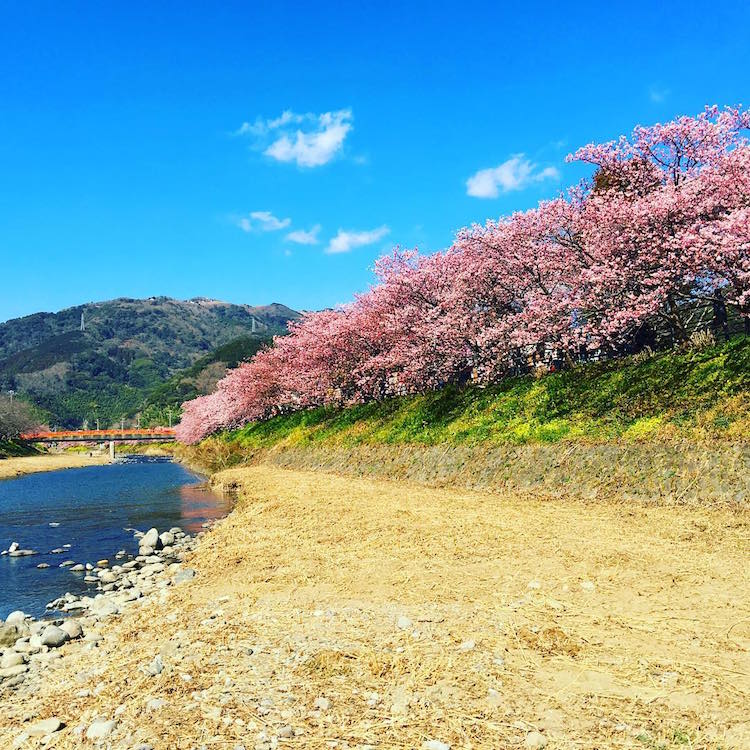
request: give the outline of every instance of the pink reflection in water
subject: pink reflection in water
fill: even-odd
[[[232,501],[230,497],[223,497],[212,492],[207,485],[186,485],[180,488],[182,526],[185,531],[195,533],[202,530],[202,524],[207,521],[224,517],[231,511]]]

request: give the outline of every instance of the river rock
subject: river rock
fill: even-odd
[[[166,547],[171,546],[174,544],[175,539],[174,535],[170,532],[164,532],[159,535],[159,539],[161,543],[162,547]]]
[[[15,624],[2,623],[4,624],[0,624],[0,647],[14,645],[18,639],[24,636],[23,628]]]
[[[41,563],[36,566],[39,569],[46,569],[50,567],[51,566],[47,563]]]
[[[19,557],[36,555],[37,553],[35,551],[28,549],[16,549],[15,551],[9,552],[9,557]]]
[[[23,654],[16,651],[6,651],[0,659],[0,668],[5,669],[25,664],[25,658]]]
[[[451,750],[451,746],[449,744],[436,740],[428,740],[422,743],[423,750]]]
[[[39,644],[32,645],[29,639],[20,639],[15,643],[14,650],[23,654],[32,655],[39,652],[44,648]]]
[[[64,630],[54,625],[50,625],[45,628],[40,635],[40,641],[42,645],[55,648],[60,646],[70,638],[69,634]]]
[[[524,742],[524,747],[530,750],[540,750],[548,745],[547,738],[541,733],[537,731],[533,731],[526,735]]]
[[[403,615],[398,617],[396,624],[397,628],[402,630],[406,630],[412,627],[412,621],[406,616]]]
[[[145,545],[139,547],[139,556],[144,558],[153,555],[154,551],[152,547]]]
[[[84,565],[79,563],[70,567],[71,572],[80,572],[85,571],[85,567]]]
[[[6,668],[0,668],[0,680],[5,680],[14,678],[24,674],[28,671],[29,667],[25,664],[20,664],[22,665],[18,665]]]
[[[74,619],[68,619],[60,625],[60,629],[67,633],[71,640],[79,638],[83,635],[83,629],[80,623]]]
[[[6,625],[23,625],[28,617],[23,611],[17,610],[10,613],[7,617],[5,621]]]
[[[12,553],[19,549],[20,545],[18,542],[12,542],[7,551],[8,553]]]
[[[175,583],[178,584],[191,580],[195,577],[195,570],[190,568],[185,569],[180,571],[175,575]]]
[[[86,738],[92,740],[98,740],[108,738],[116,726],[116,720],[97,720],[90,725],[86,731]]]
[[[118,614],[120,610],[116,603],[108,599],[98,595],[93,601],[90,607],[91,612],[99,617],[103,617]]]
[[[163,661],[161,656],[157,655],[148,665],[144,667],[142,671],[146,674],[151,676],[155,676],[159,675],[163,671],[164,667]]]
[[[39,721],[34,724],[26,730],[29,736],[36,737],[49,735],[63,728],[64,724],[57,718],[51,718]]]
[[[141,538],[139,545],[141,547],[150,547],[154,549],[158,549],[162,546],[158,531],[156,528],[152,528]]]

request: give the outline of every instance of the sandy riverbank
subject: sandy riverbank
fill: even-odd
[[[747,571],[748,519],[745,512],[723,508],[671,507],[616,503],[538,500],[258,466],[221,472],[213,482],[238,492],[238,508],[206,537],[188,562],[198,575],[158,601],[133,607],[107,621],[98,649],[72,653],[51,660],[45,685],[20,703],[7,691],[0,696],[0,744],[8,747],[31,722],[55,716],[66,724],[47,745],[64,749],[88,746],[75,731],[99,718],[117,721],[108,741],[112,747],[206,748],[269,750],[274,747],[403,748],[593,747],[740,748],[750,745],[750,729],[743,712],[750,696],[750,613]],[[155,678],[138,671],[161,653],[165,670]]]
[[[13,457],[0,460],[0,479],[14,478],[27,474],[71,468],[78,468],[87,466],[107,464],[110,459],[105,455],[90,457],[85,455],[60,453],[62,454],[43,454],[25,457]]]

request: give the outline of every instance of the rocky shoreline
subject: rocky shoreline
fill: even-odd
[[[737,592],[747,561],[747,517],[739,510],[721,507],[680,507],[511,496],[255,466],[234,468],[212,476],[212,486],[236,491],[235,508],[201,539],[165,545],[158,532],[138,537],[142,553],[96,572],[99,602],[51,623],[60,629],[73,618],[81,625],[81,635],[22,657],[25,678],[0,682],[0,748],[10,750],[226,750],[418,748],[425,750],[472,748],[673,747],[678,726],[680,743],[702,748],[748,748],[750,739],[743,711],[750,688],[746,675],[747,608]],[[44,627],[24,619],[30,639]],[[156,557],[165,569],[146,574]],[[106,614],[106,601],[116,605],[120,614]],[[177,585],[180,572],[194,579]],[[126,602],[135,587],[142,596]]]
[[[190,535],[177,526],[160,533],[155,527],[143,532],[131,529],[139,543],[138,555],[132,556],[122,550],[115,555],[116,562],[110,566],[106,558],[93,563],[71,565],[71,571],[86,571],[85,581],[96,586],[97,592],[94,596],[65,594],[47,605],[47,611],[64,613],[64,617],[35,619],[20,611],[12,612],[0,626],[0,692],[12,690],[19,700],[39,690],[51,665],[60,665],[76,654],[98,648],[109,619],[132,607],[147,607],[156,602],[165,602],[169,588],[187,582],[195,577],[195,570],[184,565],[186,555],[195,550],[205,531]],[[32,737],[45,738],[64,728],[65,723],[54,715],[35,721],[17,737],[14,746],[19,747]],[[105,740],[116,724],[116,719],[107,719],[76,727],[74,731],[90,740]],[[162,671],[163,665],[158,654],[151,662],[142,665],[141,670],[145,675],[156,676]],[[203,529],[208,529],[219,521],[203,523]],[[88,689],[79,692],[92,694]]]

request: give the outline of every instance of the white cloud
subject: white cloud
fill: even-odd
[[[269,211],[254,211],[249,214],[249,217],[243,217],[238,220],[237,224],[243,231],[248,232],[256,230],[265,232],[272,231],[277,231],[288,227],[291,223],[291,218],[280,219],[275,216]]]
[[[350,108],[318,114],[309,113],[299,114],[286,110],[279,117],[267,120],[257,119],[254,123],[244,122],[234,134],[252,136],[256,138],[255,148],[262,150],[265,155],[282,162],[293,162],[302,167],[314,167],[326,164],[342,150],[344,141],[352,128],[353,115]]]
[[[245,122],[233,133],[236,135],[262,135],[276,129],[284,127],[293,123],[300,123],[309,118],[314,118],[314,115],[307,115],[297,114],[289,110],[285,110],[279,117],[267,120],[256,118],[255,123]]]
[[[296,244],[307,245],[314,245],[319,243],[318,235],[321,229],[321,225],[318,224],[308,231],[302,230],[295,230],[286,235],[285,239]]]
[[[660,103],[664,101],[669,95],[671,93],[669,89],[654,85],[652,85],[649,90],[649,96],[650,100],[654,103]]]
[[[387,235],[390,230],[386,225],[381,227],[367,231],[348,231],[340,229],[335,237],[331,239],[325,251],[327,254],[333,254],[346,253],[357,247],[368,245],[378,241]]]
[[[541,182],[548,179],[557,179],[561,176],[555,167],[548,167],[541,169],[534,163],[525,158],[525,154],[517,154],[496,167],[480,170],[467,180],[466,185],[468,195],[481,198],[496,198],[499,194],[523,189],[534,183]]]

